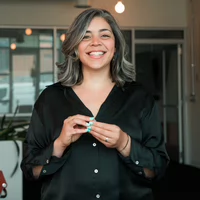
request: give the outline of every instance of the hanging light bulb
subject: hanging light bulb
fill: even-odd
[[[10,46],[11,49],[14,50],[16,49],[16,44],[14,43],[13,42]]]
[[[63,43],[66,38],[66,36],[67,35],[63,34],[60,36],[60,39]]]
[[[123,13],[125,9],[124,3],[123,5],[122,1],[118,1],[118,2],[115,6],[115,11],[118,13]]]
[[[26,35],[30,36],[32,33],[32,29],[28,28],[25,30]]]

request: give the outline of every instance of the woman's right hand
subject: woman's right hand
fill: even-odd
[[[72,143],[76,141],[80,138],[82,134],[86,133],[88,130],[88,126],[89,122],[93,121],[95,119],[92,117],[90,117],[82,115],[73,115],[75,116],[71,116],[64,120],[64,121],[61,133],[59,137],[55,140],[54,145],[54,150],[53,155],[60,157],[60,153],[64,153],[62,152]]]

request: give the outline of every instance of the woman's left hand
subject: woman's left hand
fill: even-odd
[[[120,127],[119,127],[115,125],[99,122],[96,122],[96,120],[91,126],[90,125],[91,129],[90,133],[98,140],[107,147],[110,148],[115,148],[119,151],[126,145],[127,139],[127,133],[123,132]]]

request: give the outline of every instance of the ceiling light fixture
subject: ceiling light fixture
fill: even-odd
[[[25,30],[26,35],[30,36],[32,33],[32,29],[28,28]]]
[[[10,46],[11,49],[14,50],[15,50],[17,46],[16,45],[15,43],[12,43]]]
[[[116,5],[115,6],[115,11],[118,13],[123,13],[125,9],[125,7],[123,3],[121,2],[123,1],[118,1]]]
[[[66,33],[65,35],[64,33],[60,35],[60,39],[63,43],[66,38]]]

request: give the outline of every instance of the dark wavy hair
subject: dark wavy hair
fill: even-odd
[[[110,74],[113,82],[114,82],[119,86],[123,86],[125,82],[130,82],[134,80],[135,74],[135,70],[133,64],[132,64],[126,60],[127,53],[127,46],[125,40],[121,31],[116,21],[112,15],[107,10],[91,8],[84,11],[77,16],[74,21],[69,28],[67,32],[67,36],[62,46],[62,52],[65,57],[65,61],[62,63],[55,63],[58,67],[58,79],[63,85],[68,86],[73,86],[77,84],[81,84],[83,80],[83,76],[81,62],[78,55],[78,45],[82,40],[87,30],[89,25],[93,18],[97,17],[101,17],[109,24],[113,32],[115,39],[115,45],[116,51],[113,58],[111,62]]]

